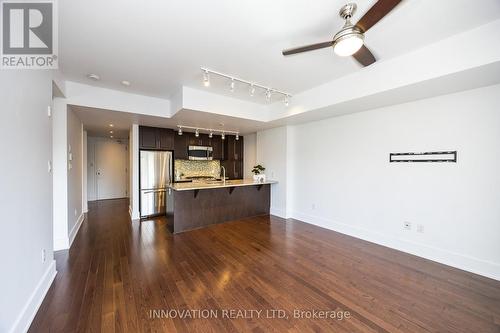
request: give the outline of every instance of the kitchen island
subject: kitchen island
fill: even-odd
[[[171,232],[178,233],[211,225],[256,216],[269,214],[270,204],[271,184],[277,183],[273,181],[268,181],[261,183],[256,183],[252,180],[245,179],[241,180],[215,181],[199,183],[175,183],[170,185],[167,194],[167,217],[169,221],[169,228]]]

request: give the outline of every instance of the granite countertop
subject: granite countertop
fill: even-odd
[[[274,184],[278,181],[269,180],[264,182],[254,182],[253,179],[240,179],[238,180],[226,180],[225,184],[221,181],[196,182],[192,183],[190,182],[178,183],[174,183],[168,186],[173,190],[178,191],[199,190],[204,189],[208,189],[227,188],[231,187],[252,186],[262,185],[269,184]]]

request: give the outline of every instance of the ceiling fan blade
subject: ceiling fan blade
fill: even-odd
[[[372,6],[358,22],[356,26],[360,28],[363,32],[367,31],[379,21],[396,7],[402,0],[379,0]]]
[[[329,41],[327,42],[319,43],[300,47],[291,49],[283,50],[282,53],[285,56],[298,53],[310,51],[323,48],[329,47],[333,45],[333,41]]]
[[[364,66],[368,66],[376,62],[376,60],[374,56],[371,52],[367,47],[363,45],[353,56],[360,64]]]

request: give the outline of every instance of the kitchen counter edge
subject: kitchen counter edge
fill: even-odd
[[[250,186],[256,186],[270,184],[275,184],[279,182],[271,180],[263,182],[255,182],[251,179],[247,179],[243,180],[231,180],[226,182],[226,184],[211,184],[189,183],[173,183],[167,187],[175,191],[203,190],[208,189],[214,189],[235,187]]]

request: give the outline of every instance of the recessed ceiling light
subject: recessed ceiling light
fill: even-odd
[[[99,81],[100,80],[100,76],[96,74],[91,73],[87,75],[88,78],[95,81]]]
[[[113,134],[113,131],[110,131],[110,134]]]
[[[109,124],[109,127],[114,127],[114,124]]]
[[[115,136],[111,135],[110,138],[113,138]]]
[[[124,80],[120,82],[122,83],[121,84],[125,86],[130,86],[131,85],[130,81]]]

